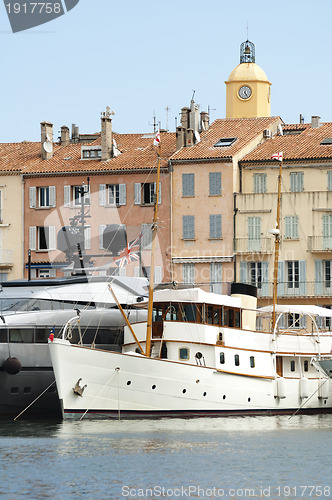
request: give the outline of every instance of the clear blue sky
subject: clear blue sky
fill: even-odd
[[[312,115],[320,115],[323,121],[332,121],[332,66],[330,57],[332,0],[281,0],[273,2],[264,0],[157,0],[81,0],[76,7],[58,19],[25,32],[12,34],[3,1],[0,6],[1,75],[0,142],[11,142],[25,140],[40,140],[40,122],[45,120],[53,122],[56,139],[61,126],[76,123],[82,133],[100,131],[100,113],[109,105],[116,113],[113,119],[113,129],[118,132],[151,132],[154,113],[165,129],[167,114],[165,108],[169,107],[168,129],[175,130],[175,117],[179,117],[180,108],[189,104],[194,89],[196,101],[204,111],[210,106],[212,120],[225,117],[225,81],[234,67],[239,63],[239,46],[247,37],[247,22],[249,27],[249,39],[254,42],[256,49],[256,63],[264,70],[272,84],[271,114],[281,116],[286,123],[297,123],[301,112],[308,122]]]

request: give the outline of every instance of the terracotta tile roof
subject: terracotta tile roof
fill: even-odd
[[[153,140],[154,134],[113,134],[118,150],[122,153],[118,156],[106,161],[102,161],[99,159],[81,159],[81,148],[82,144],[71,144],[67,146],[59,147],[51,159],[47,160],[41,160],[23,171],[26,175],[47,174],[88,173],[114,171],[133,171],[143,169],[152,169],[157,167],[157,147],[153,146]],[[175,152],[176,146],[176,138],[175,133],[161,133],[162,161],[162,168],[167,167],[169,157]],[[97,140],[89,144],[95,146],[101,144],[101,140],[99,137]],[[88,145],[84,143],[84,148]]]
[[[273,124],[280,121],[280,117],[268,117],[266,118],[252,118],[230,119],[219,119],[214,121],[208,130],[201,133],[200,136],[201,141],[193,146],[189,147],[184,147],[172,156],[171,160],[226,158],[231,158],[245,147],[259,134]],[[236,141],[228,147],[215,147],[215,143],[222,138],[236,138]]]
[[[317,128],[312,128],[310,124],[292,125],[288,125],[282,128],[286,131],[285,136],[277,135],[272,138],[267,140],[262,144],[243,158],[241,162],[269,161],[272,155],[282,151],[284,160],[290,160],[294,161],[299,160],[326,159],[332,159],[332,123],[323,123]],[[300,134],[288,134],[287,131],[294,130],[297,126],[299,131],[302,126],[303,130]],[[331,138],[331,144],[322,145],[321,142],[326,138]]]
[[[27,166],[40,161],[41,157],[41,146],[40,142],[27,142],[26,141],[19,143],[0,143],[0,172],[13,173],[20,173]]]

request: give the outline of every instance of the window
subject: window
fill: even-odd
[[[183,173],[182,176],[182,196],[185,197],[191,197],[195,196],[195,175],[192,173]]]
[[[221,239],[222,237],[222,218],[221,214],[216,214],[212,215],[209,215],[209,238],[212,239]]]
[[[222,138],[218,140],[214,147],[227,147],[233,144],[236,140],[236,138],[232,137],[234,138]]]
[[[299,283],[300,279],[299,274],[299,261],[288,261],[287,264],[287,283],[288,289],[300,288],[299,287]]]
[[[304,371],[307,372],[309,371],[309,365],[308,360],[304,360]]]
[[[43,251],[50,250],[54,250],[56,247],[56,237],[55,226],[41,226],[37,227],[32,225],[29,229],[29,242],[30,250],[39,250]]]
[[[255,367],[255,360],[254,356],[250,356],[250,367],[253,368]]]
[[[252,252],[253,251],[260,251],[261,229],[261,218],[256,216],[252,217],[248,217],[248,250]]]
[[[239,366],[240,364],[239,355],[237,354],[235,354],[234,357],[235,366]]]
[[[260,289],[262,288],[262,263],[260,262],[250,262],[249,265],[249,279],[250,283]]]
[[[195,264],[189,263],[187,264],[183,264],[183,282],[186,283],[194,283],[195,281]]]
[[[156,183],[152,182],[153,183],[134,183],[134,194],[135,204],[142,205],[150,205],[154,203],[155,199],[156,187]],[[161,202],[161,183],[159,183],[158,204],[162,203]]]
[[[225,356],[224,352],[220,352],[220,364],[225,364]]]
[[[182,217],[183,233],[183,239],[188,239],[192,240],[195,239],[195,216],[191,215],[185,215]]]
[[[83,185],[77,186],[64,185],[64,206],[69,207],[73,206],[74,207],[78,207],[82,206],[82,201],[84,201],[84,205],[90,205],[90,186],[82,184]],[[84,196],[83,193],[83,188],[84,190]]]
[[[267,191],[267,175],[264,173],[255,173],[254,175],[253,173],[254,189],[254,193],[266,193]]]
[[[294,313],[288,313],[287,316],[287,322],[288,328],[300,328],[301,326],[301,318],[300,314]]]
[[[112,184],[107,186],[108,202],[108,204],[114,206],[125,205],[126,203],[126,184]]]
[[[290,362],[290,369],[293,373],[295,370],[295,362],[296,361],[292,360]]]
[[[303,172],[293,172],[291,173],[290,174],[290,191],[293,192],[302,192],[304,183],[303,180],[304,176]]]
[[[210,172],[209,175],[209,195],[212,196],[220,196],[221,194],[221,172]]]
[[[186,347],[181,347],[183,348],[179,348],[179,359],[182,360],[188,360],[189,358],[189,349]]]
[[[83,145],[82,150],[82,158],[85,159],[92,159],[101,158],[101,149],[85,149]]]
[[[56,206],[56,190],[55,186],[42,186],[38,187],[32,186],[29,189],[29,204],[30,208],[48,208]]]
[[[298,216],[286,216],[285,219],[285,238],[288,239],[297,239],[299,238],[298,229]]]
[[[331,288],[331,260],[325,260],[324,262],[323,260],[324,286],[327,289]]]

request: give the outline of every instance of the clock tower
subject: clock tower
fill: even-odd
[[[271,116],[270,103],[270,90],[271,82],[269,82],[265,73],[259,66],[255,64],[255,47],[253,43],[248,40],[241,44],[240,49],[240,63],[230,74],[227,82],[225,82],[226,86],[226,118],[244,118],[267,117]]]

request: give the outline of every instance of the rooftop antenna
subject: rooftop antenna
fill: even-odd
[[[247,40],[249,40],[248,33],[248,20],[247,23]]]
[[[211,108],[209,104],[208,106],[208,113],[210,118],[211,116],[211,111],[215,111],[217,109],[215,108]]]
[[[151,122],[148,123],[150,127],[151,126],[153,125],[153,128],[154,134],[157,130],[157,125],[155,113],[155,109],[153,112],[154,113],[153,120],[153,124],[149,123]]]
[[[195,90],[193,90],[192,101],[194,98],[195,94]]]
[[[168,114],[171,108],[167,105],[165,109],[166,111],[166,130],[168,133]]]

